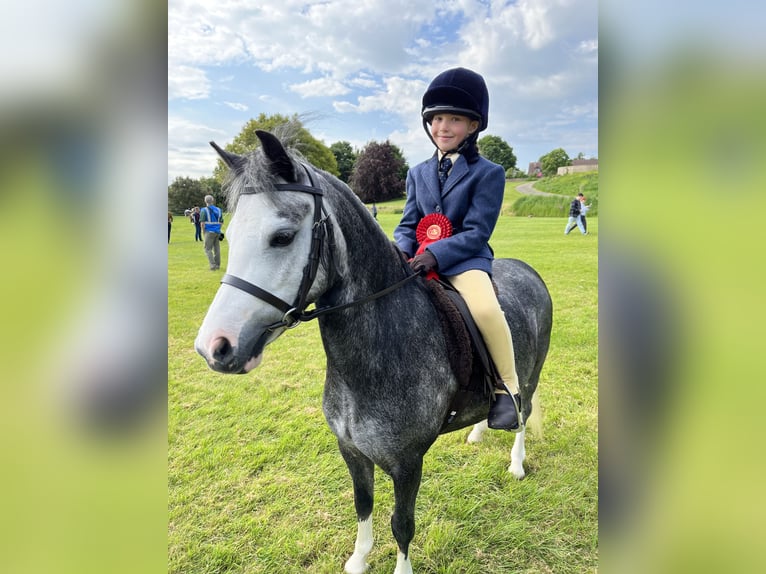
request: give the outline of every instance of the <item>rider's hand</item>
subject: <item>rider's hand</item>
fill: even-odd
[[[424,274],[437,268],[438,264],[436,259],[430,251],[427,250],[422,253],[414,257],[410,262],[411,269],[417,273]]]

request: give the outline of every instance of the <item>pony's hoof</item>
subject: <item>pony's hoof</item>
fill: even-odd
[[[363,574],[368,569],[368,565],[366,562],[364,557],[354,554],[349,558],[344,567],[344,571],[348,574]]]
[[[393,574],[413,574],[413,573],[409,557],[407,557],[398,550],[397,553],[397,563]]]
[[[479,431],[473,430],[468,436],[466,440],[467,444],[473,444],[480,443],[483,438],[483,432]]]
[[[479,423],[475,424],[472,430],[469,434],[466,440],[467,444],[473,444],[481,442],[483,438],[484,433],[488,428],[486,419]]]
[[[525,472],[522,463],[516,464],[513,461],[507,470],[518,480],[522,480],[525,476]]]

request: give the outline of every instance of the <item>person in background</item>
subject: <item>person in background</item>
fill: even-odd
[[[582,229],[584,230],[584,234],[588,235],[587,227],[587,223],[586,216],[591,206],[586,204],[586,200],[585,196],[580,197],[581,206],[579,219],[582,224]]]
[[[578,193],[576,198],[572,200],[570,205],[569,218],[565,228],[564,234],[568,235],[577,225],[584,236],[586,232],[580,219],[581,207],[582,203],[580,198],[584,197],[582,193]]]
[[[375,220],[376,218],[377,220],[378,210],[374,201],[372,207],[372,214]]]
[[[200,211],[199,207],[195,206],[192,211],[191,218],[192,221],[195,226],[195,241],[203,241],[201,228]]]
[[[219,235],[221,232],[221,225],[223,221],[223,217],[221,209],[215,206],[213,195],[206,195],[204,199],[206,207],[201,210],[200,215],[200,219],[204,237],[204,250],[207,256],[209,262],[210,270],[218,270],[220,267],[220,244]]]
[[[170,243],[171,229],[172,225],[173,217],[170,211],[168,211],[168,243]]]

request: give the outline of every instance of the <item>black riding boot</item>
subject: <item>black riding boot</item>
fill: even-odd
[[[488,415],[488,427],[492,429],[501,430],[507,430],[513,432],[518,432],[523,429],[519,408],[516,398],[503,385],[503,389],[496,389],[495,394],[495,401],[493,402]]]

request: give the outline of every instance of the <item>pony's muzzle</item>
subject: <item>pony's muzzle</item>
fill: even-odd
[[[224,373],[232,373],[239,372],[242,367],[241,361],[239,361],[234,352],[234,348],[229,339],[223,336],[218,336],[211,340],[208,345],[202,345],[197,340],[196,348],[197,352],[205,358],[210,368],[216,371]]]
[[[211,340],[207,346],[200,344],[198,340],[195,344],[197,352],[206,359],[209,367],[215,371],[226,374],[245,374],[260,365],[263,355],[262,350],[262,344],[255,346],[261,350],[256,353],[254,349],[252,356],[244,357],[240,354],[236,352],[236,349],[229,338],[222,335],[218,335]]]
[[[233,347],[227,337],[217,337],[211,342],[210,349],[210,355],[214,361],[224,364],[230,364],[234,358]]]

